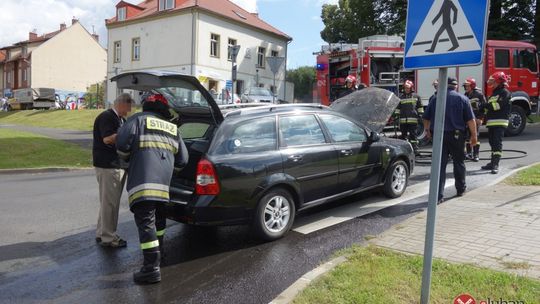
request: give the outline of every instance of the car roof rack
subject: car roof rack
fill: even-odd
[[[245,108],[230,111],[224,114],[225,117],[231,116],[235,116],[245,114],[249,114],[266,111],[271,112],[278,110],[284,110],[292,108],[317,109],[330,109],[327,106],[319,104],[305,103],[283,104],[268,105],[259,103],[245,103],[247,104],[226,105],[230,107],[219,107],[222,109],[232,109],[239,106],[245,105]]]

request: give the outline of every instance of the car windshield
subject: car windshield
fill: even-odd
[[[269,90],[262,88],[257,87],[253,87],[252,89],[251,87],[248,94],[250,95],[267,96],[271,96],[271,94]]]
[[[194,87],[193,88],[183,87],[163,87],[152,90],[165,96],[171,106],[176,108],[181,107],[199,107],[208,107],[208,102],[204,96]]]

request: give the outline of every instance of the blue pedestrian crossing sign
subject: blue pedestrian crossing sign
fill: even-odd
[[[404,64],[404,69],[419,69],[469,65],[477,65],[482,62],[486,36],[489,11],[489,0],[409,0],[408,4]]]

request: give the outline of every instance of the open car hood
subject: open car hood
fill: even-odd
[[[200,83],[196,77],[175,72],[152,70],[132,72],[122,73],[110,79],[116,82],[119,89],[128,89],[142,91],[155,91],[163,94],[168,100],[171,107],[180,115],[180,119],[185,118],[207,118],[213,120],[216,124],[220,124],[223,120],[223,116],[216,102],[211,95]],[[187,92],[192,92],[185,98],[178,98],[173,92],[169,93],[162,91],[168,88],[178,88]],[[197,101],[193,101],[195,95],[199,95]],[[187,99],[191,97],[191,102]]]
[[[372,130],[378,133],[382,132],[390,117],[396,108],[400,101],[400,99],[393,93],[387,90],[378,88],[368,88],[356,91],[346,96],[336,100],[330,105],[330,108],[355,120],[363,124]]]

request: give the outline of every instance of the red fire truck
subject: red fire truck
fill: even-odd
[[[357,76],[357,81],[366,85],[385,88],[397,93],[405,80],[412,80],[415,84],[416,90],[426,105],[433,92],[432,81],[438,77],[438,69],[431,69],[411,71],[403,71],[404,40],[400,37],[377,35],[359,39],[359,44],[333,44],[325,46],[317,54],[317,94],[323,104],[328,105],[339,96],[340,92],[345,89],[345,78],[349,75]],[[493,92],[486,86],[487,78],[496,71],[504,71],[510,78],[509,88],[512,93],[512,112],[510,116],[510,124],[507,130],[507,135],[519,135],[524,129],[527,121],[526,116],[531,114],[532,108],[538,103],[540,82],[537,52],[535,45],[524,42],[487,40],[484,61],[481,65],[455,68],[448,68],[449,76],[456,77],[461,84],[467,77],[473,77],[487,97]],[[461,87],[457,90],[463,91]]]
[[[315,53],[317,57],[317,94],[320,99],[322,104],[328,105],[339,96],[342,91],[345,90],[345,78],[349,75],[354,75],[357,79],[358,84],[362,83],[366,86],[373,86],[385,88],[397,93],[398,85],[403,83],[404,80],[414,77],[414,73],[402,71],[404,49],[404,42],[401,37],[395,36],[376,35],[359,39],[359,44],[332,44],[323,46],[320,52]]]

